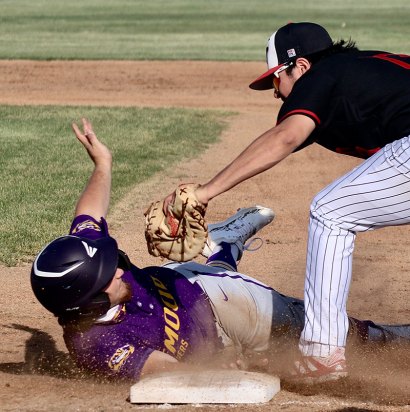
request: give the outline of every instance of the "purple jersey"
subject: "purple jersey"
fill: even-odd
[[[191,361],[200,357],[208,358],[222,347],[216,331],[215,321],[207,297],[197,283],[192,284],[183,276],[173,270],[161,267],[150,267],[142,269],[133,266],[131,271],[124,272],[123,280],[131,285],[132,297],[130,301],[112,309],[109,319],[104,318],[85,330],[75,327],[64,326],[64,338],[70,354],[74,356],[79,366],[99,374],[124,378],[138,379],[144,364],[150,354],[155,350],[167,353],[180,361]],[[89,216],[83,215],[75,218],[69,234],[94,239],[109,235],[105,219],[100,223]]]

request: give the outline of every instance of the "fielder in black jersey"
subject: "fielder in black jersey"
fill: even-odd
[[[333,54],[314,66],[302,77],[295,84],[290,95],[285,99],[278,116],[278,124],[291,115],[300,114],[310,117],[316,125],[315,129],[298,149],[315,142],[332,151],[363,158],[368,158],[387,144],[410,133],[410,56],[389,54],[385,52],[356,51]]]
[[[307,254],[304,303],[305,307],[305,321],[299,344],[301,355],[293,372],[295,380],[310,383],[339,379],[347,375],[345,352],[348,323],[346,305],[351,279],[353,250],[356,233],[383,227],[410,224],[410,56],[382,51],[360,51],[352,41],[333,41],[325,28],[313,23],[304,22],[286,24],[269,37],[266,53],[268,70],[249,85],[254,90],[274,89],[275,96],[283,101],[276,125],[257,138],[235,159],[212,179],[198,188],[196,193],[200,201],[206,204],[213,198],[242,182],[274,166],[289,155],[315,142],[332,151],[366,159],[360,166],[343,176],[316,195],[311,205]],[[171,199],[171,195],[165,199],[165,207]]]

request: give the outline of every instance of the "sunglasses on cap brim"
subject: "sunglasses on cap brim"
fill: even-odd
[[[275,90],[277,91],[279,90],[280,80],[279,74],[283,71],[294,65],[294,62],[286,62],[288,63],[283,63],[277,70],[273,72],[273,85]]]

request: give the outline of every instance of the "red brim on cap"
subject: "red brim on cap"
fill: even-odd
[[[273,73],[284,64],[280,64],[280,65],[274,67],[270,69],[264,73],[250,84],[249,86],[251,89],[258,90],[265,90],[272,89],[273,87]]]

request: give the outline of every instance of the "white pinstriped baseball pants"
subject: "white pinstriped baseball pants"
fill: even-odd
[[[317,194],[311,204],[307,252],[304,300],[305,310],[305,325],[301,335],[300,348],[304,355],[327,356],[336,346],[345,347],[348,327],[346,308],[352,273],[352,257],[356,233],[389,226],[410,224],[410,135],[387,145],[352,171],[343,176]]]

